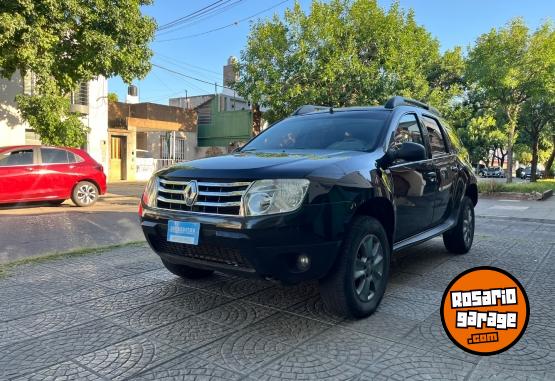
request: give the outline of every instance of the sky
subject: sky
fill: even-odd
[[[295,0],[221,0],[225,8],[208,17],[159,32],[151,45],[154,55],[151,63],[167,68],[154,67],[144,79],[132,82],[139,87],[140,101],[168,104],[168,99],[172,97],[212,94],[215,90],[214,82],[222,84],[222,69],[230,56],[240,57],[241,50],[246,46],[250,25],[254,20],[268,18],[275,14],[282,17],[286,8],[291,8]],[[401,8],[414,10],[416,21],[427,29],[440,42],[442,51],[457,46],[468,47],[481,34],[502,26],[515,17],[523,17],[529,27],[534,29],[548,19],[555,21],[555,0],[399,0]],[[156,22],[160,26],[208,6],[217,0],[155,0],[152,5],[143,7],[143,13],[155,18]],[[117,77],[109,79],[109,91],[116,93],[121,101],[125,100],[128,86]],[[312,0],[298,0],[305,11],[309,11]],[[392,0],[378,0],[379,4],[386,9],[390,7]],[[171,72],[166,69],[199,79],[206,83]]]

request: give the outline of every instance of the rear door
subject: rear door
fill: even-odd
[[[44,198],[55,198],[64,199],[69,198],[71,190],[78,176],[75,169],[74,160],[74,154],[64,149],[58,148],[41,147],[40,152],[41,166],[40,177],[41,193]]]
[[[422,115],[422,120],[426,129],[433,161],[434,168],[438,180],[437,184],[438,188],[434,204],[434,210],[432,220],[432,225],[438,225],[445,221],[449,216],[452,210],[452,204],[455,181],[458,173],[457,159],[455,153],[451,152],[446,135],[437,118],[430,115]]]
[[[36,199],[40,197],[38,193],[39,167],[37,163],[36,151],[31,147],[26,148],[18,148],[0,153],[0,202],[13,202],[31,200]]]
[[[395,232],[396,241],[402,240],[423,231],[431,225],[434,206],[434,201],[437,190],[437,181],[432,159],[413,162],[397,160],[388,168],[392,178],[394,199],[397,213],[396,234]],[[416,115],[411,112],[402,116],[399,121],[391,141],[389,149],[393,149],[405,142],[413,142],[425,146],[422,130]]]

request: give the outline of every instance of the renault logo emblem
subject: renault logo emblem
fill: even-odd
[[[196,201],[196,200],[198,196],[198,185],[196,180],[191,180],[186,186],[184,189],[184,195],[183,195],[185,203],[187,206],[192,207]]]

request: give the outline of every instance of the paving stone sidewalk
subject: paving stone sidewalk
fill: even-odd
[[[460,380],[555,379],[555,328],[552,317],[555,312],[555,225],[482,218],[477,221],[477,233],[472,251],[464,256],[453,256],[446,252],[439,238],[396,256],[387,293],[378,311],[366,320],[350,321],[328,313],[323,307],[315,284],[285,287],[271,283],[218,275],[206,280],[184,281],[167,272],[147,247],[129,247],[96,254],[17,267],[8,278],[0,279],[0,379],[37,380],[117,380],[130,379],[153,380],[311,380],[456,379]],[[449,341],[442,328],[438,310],[443,291],[453,277],[464,270],[478,265],[494,265],[510,271],[525,285],[531,304],[531,317],[527,332],[513,348],[499,356],[479,357],[463,352]]]

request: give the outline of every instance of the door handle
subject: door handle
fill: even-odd
[[[426,173],[425,173],[424,177],[432,183],[437,181],[437,176],[436,172],[428,172]]]
[[[31,167],[27,167],[26,170],[29,171],[33,171],[33,168]]]

